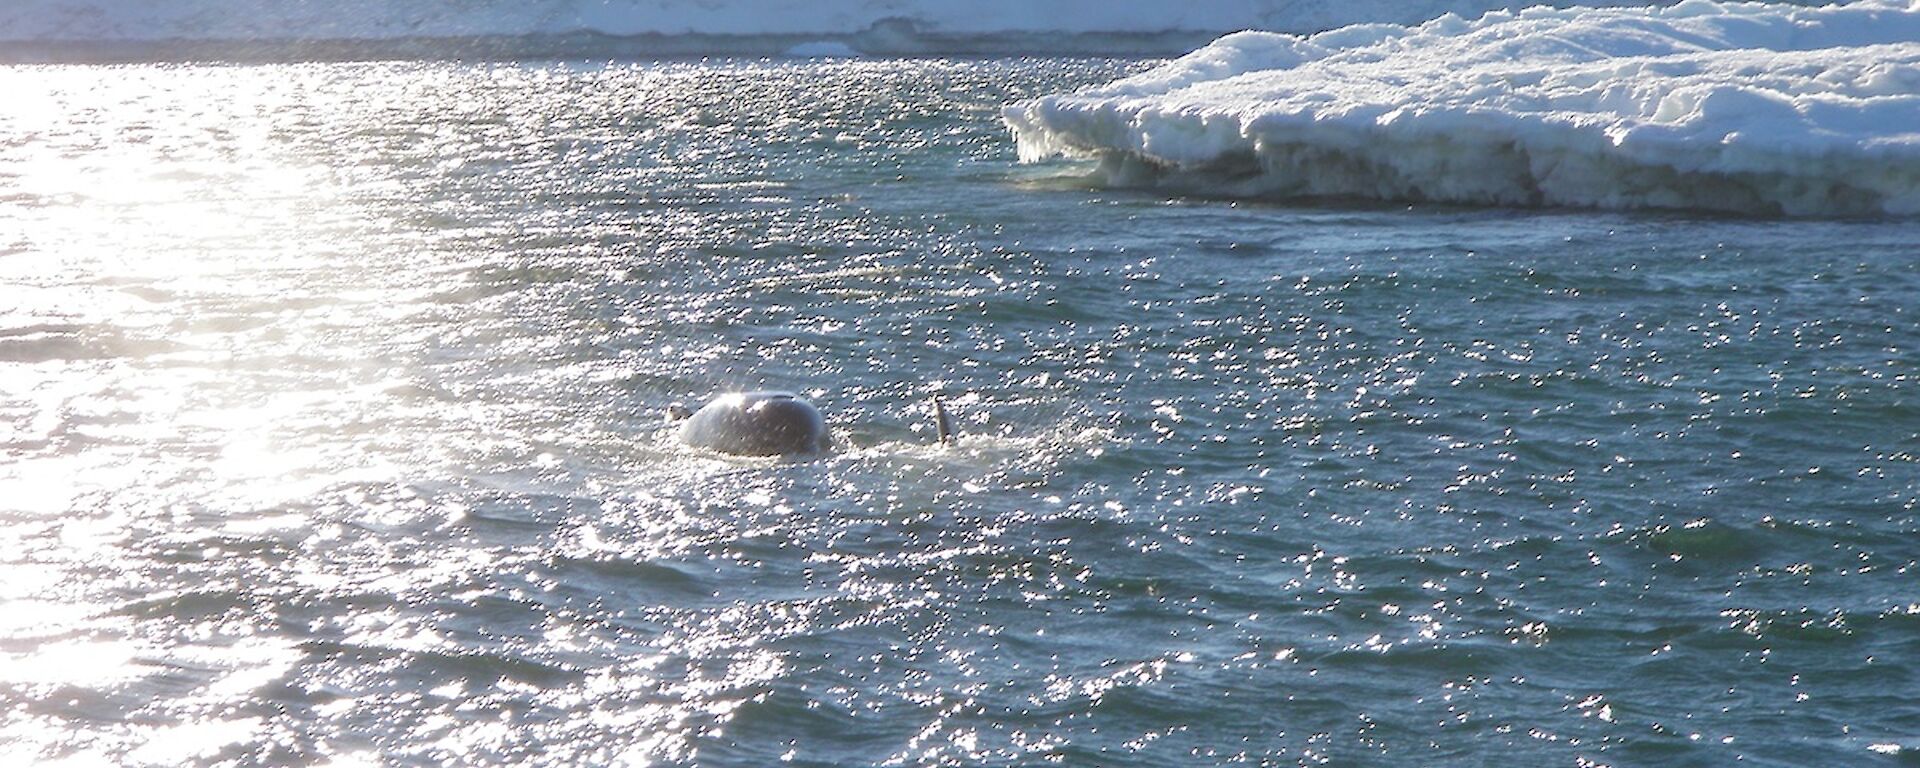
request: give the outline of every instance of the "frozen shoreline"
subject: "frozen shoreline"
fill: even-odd
[[[1238,196],[1335,197],[1498,205],[1702,209],[1761,215],[1831,216],[1920,215],[1920,5],[1886,0],[1817,8],[1693,1],[1669,8],[1530,10],[1470,21],[1450,16],[1416,27],[1371,24],[1307,37],[1265,33],[1234,34],[1154,71],[1075,94],[1049,96],[1006,109],[1005,117],[1027,161],[1060,155],[1101,157],[1108,180]]]

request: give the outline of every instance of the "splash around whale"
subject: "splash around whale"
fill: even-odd
[[[686,417],[678,432],[679,440],[690,446],[736,455],[765,456],[824,453],[833,447],[824,418],[812,404],[792,393],[775,391],[721,394],[687,417],[683,408],[674,410],[671,416]]]

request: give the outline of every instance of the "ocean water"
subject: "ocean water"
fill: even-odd
[[[1006,102],[1137,72],[1142,61],[989,59],[920,61],[76,66],[0,68],[0,750],[12,764],[211,765],[1913,765],[1920,756],[1920,223],[1216,199],[1101,187],[1082,164],[1018,165],[998,113]],[[661,411],[727,390],[797,390],[827,413],[842,449],[819,459],[735,459],[678,447]],[[926,400],[944,394],[962,437],[935,446]]]

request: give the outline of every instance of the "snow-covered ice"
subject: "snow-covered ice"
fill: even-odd
[[[1376,24],[1343,28],[1309,36],[1251,32],[1230,35],[1165,66],[1109,85],[1012,105],[1004,113],[1026,161],[1061,155],[1102,157],[1102,170],[1119,183],[1155,183],[1218,194],[1345,197],[1476,204],[1711,209],[1745,213],[1825,216],[1920,214],[1920,0],[1871,0],[1824,7],[1691,0],[1663,8],[1534,8],[1470,20],[1451,15],[1417,26]]]
[[[856,58],[864,55],[860,51],[844,43],[836,41],[816,41],[792,46],[782,53],[783,57],[794,58]]]

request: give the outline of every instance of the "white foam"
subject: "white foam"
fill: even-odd
[[[1798,215],[1920,215],[1920,0],[1872,0],[1825,7],[1689,0],[1669,8],[1530,9],[1469,20],[1450,15],[1419,26],[1361,25],[1309,36],[1263,33],[1233,34],[1163,67],[1106,86],[1024,102],[1004,111],[1025,161],[1062,155],[1101,156],[1115,181],[1186,185],[1229,194],[1336,196],[1478,204],[1690,208]]]

